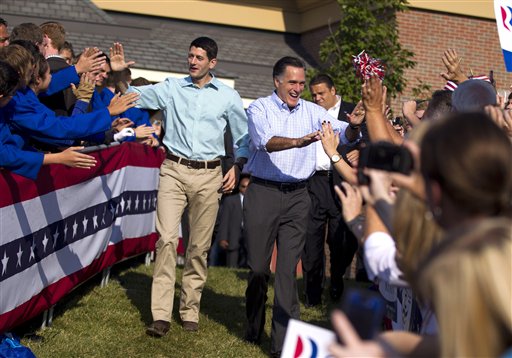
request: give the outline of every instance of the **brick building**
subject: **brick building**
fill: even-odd
[[[510,93],[510,87],[512,83],[512,74],[506,72],[495,21],[493,17],[493,5],[491,1],[483,2],[484,9],[476,9],[472,12],[457,13],[412,7],[406,12],[398,14],[398,28],[401,45],[415,53],[414,59],[417,63],[414,69],[407,70],[405,74],[408,84],[403,94],[398,96],[392,106],[397,109],[400,101],[412,98],[411,89],[419,85],[418,79],[431,86],[432,90],[443,88],[445,81],[439,74],[445,70],[440,57],[447,48],[455,48],[463,59],[461,63],[467,73],[472,70],[474,74],[482,74],[489,75],[490,70],[494,71],[494,77],[497,82],[497,88],[500,93]],[[328,28],[325,26],[302,34],[302,44],[314,57],[318,61],[319,42],[329,34]],[[438,3],[432,2],[432,7]],[[479,13],[480,17],[474,16]]]
[[[5,0],[0,3],[0,16],[6,19],[11,27],[22,22],[33,22],[37,24],[53,19],[63,23],[68,32],[68,38],[78,50],[86,46],[96,45],[106,51],[113,41],[121,41],[125,46],[128,58],[136,61],[134,76],[143,76],[153,81],[159,81],[168,76],[186,76],[186,54],[188,43],[196,36],[207,35],[217,40],[220,46],[219,61],[216,71],[219,77],[239,91],[246,106],[255,98],[267,95],[272,91],[271,70],[275,60],[286,55],[300,56],[312,67],[319,67],[318,49],[321,42],[329,32],[327,24],[331,23],[334,28],[342,15],[336,0],[196,0],[192,2],[150,0],[135,2],[100,0],[46,0],[35,2],[24,0]],[[418,85],[418,79],[431,86],[432,90],[443,87],[444,81],[438,74],[445,69],[441,61],[443,50],[455,47],[463,58],[462,64],[468,73],[471,68],[475,74],[487,74],[493,69],[499,90],[507,90],[512,82],[512,76],[505,72],[493,11],[493,1],[470,2],[455,0],[445,2],[410,0],[410,11],[398,14],[398,28],[402,45],[415,53],[416,68],[405,72],[408,83],[405,91],[392,103],[396,111],[401,100],[411,98],[411,89]]]

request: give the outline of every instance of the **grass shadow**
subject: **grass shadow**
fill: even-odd
[[[149,325],[153,320],[151,309],[151,297],[152,277],[151,275],[138,272],[131,270],[123,271],[123,268],[120,268],[120,273],[117,279],[125,291],[127,297],[131,303],[139,312],[141,321],[143,322],[145,326]],[[182,285],[177,282],[181,282],[181,271],[177,267],[176,274],[175,294],[173,307],[172,320],[175,322],[181,323],[178,310],[179,304],[179,297]]]
[[[206,286],[203,290],[201,304],[201,313],[213,321],[224,326],[232,335],[244,340],[247,322],[245,306],[245,296],[234,296],[224,293],[219,293]],[[259,347],[263,353],[270,351],[270,337],[266,331],[264,331],[261,338],[261,343]],[[270,295],[266,305],[266,317],[267,325],[269,328],[269,317],[271,317],[271,312]],[[244,276],[244,273],[237,272],[237,277]]]

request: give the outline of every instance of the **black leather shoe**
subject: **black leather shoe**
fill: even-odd
[[[158,320],[153,322],[148,326],[146,330],[146,334],[147,334],[154,337],[160,338],[166,335],[168,332],[170,328],[170,322],[165,321],[161,320]]]

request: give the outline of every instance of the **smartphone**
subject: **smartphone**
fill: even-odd
[[[360,154],[358,166],[358,169],[367,168],[379,169],[385,171],[396,172],[404,174],[409,174],[413,168],[413,157],[409,150],[402,146],[398,146],[387,142],[377,142],[375,143],[371,143],[360,150]]]
[[[381,331],[386,307],[385,302],[379,294],[368,289],[359,289],[353,288],[346,291],[345,295],[340,307],[341,309],[349,319],[351,323],[354,327],[361,339],[366,340],[372,339],[375,335]],[[337,341],[340,341],[339,336]]]

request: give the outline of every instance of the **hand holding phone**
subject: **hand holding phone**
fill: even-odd
[[[371,143],[360,150],[357,175],[359,184],[362,185],[369,185],[369,178],[363,173],[363,169],[367,167],[375,169],[379,169],[384,171],[395,172],[408,175],[412,171],[414,164],[412,155],[408,149],[402,146],[398,146],[387,142],[378,142],[374,143]]]
[[[373,292],[367,289],[350,289],[345,293],[343,301],[340,308],[349,319],[351,323],[354,327],[361,339],[366,340],[372,339],[381,329],[382,325],[382,321],[385,311],[385,303],[379,294]]]

